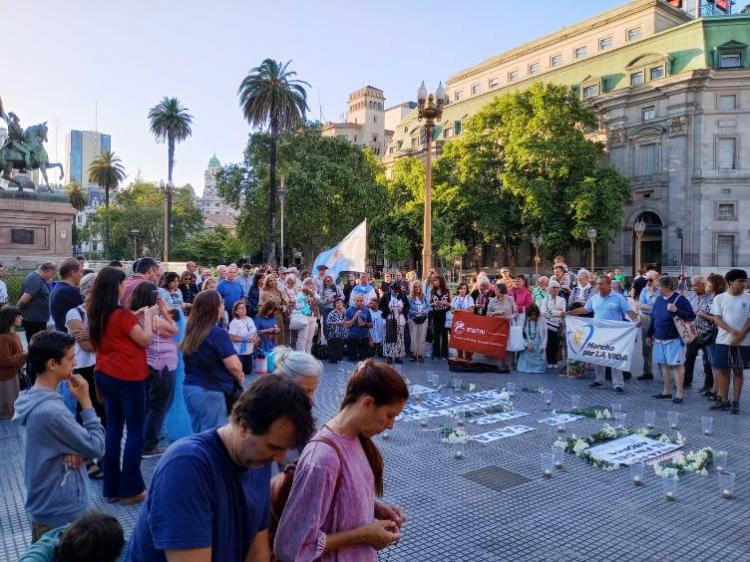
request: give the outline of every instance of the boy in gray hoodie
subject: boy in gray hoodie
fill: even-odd
[[[14,421],[25,428],[25,446],[24,479],[27,492],[26,508],[32,523],[32,543],[47,531],[72,522],[86,510],[88,502],[88,478],[84,464],[85,460],[103,456],[105,445],[104,429],[94,411],[88,390],[88,384],[82,376],[73,374],[75,363],[75,338],[62,332],[44,331],[34,335],[29,345],[28,357],[38,375],[34,386],[21,393],[15,404]],[[66,380],[71,393],[81,405],[82,426],[78,423],[57,391],[58,383]]]

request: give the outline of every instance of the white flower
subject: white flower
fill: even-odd
[[[640,428],[636,430],[635,429],[635,434],[642,436],[646,436],[648,434],[648,430],[645,428]]]
[[[684,454],[680,453],[677,453],[672,459],[672,464],[677,465],[682,465],[686,464],[686,458]]]
[[[609,438],[613,438],[617,437],[617,433],[616,429],[611,426],[610,425],[605,423],[601,430],[601,432],[605,437]]]
[[[658,463],[654,465],[654,471],[657,476],[664,477],[668,477],[677,476],[679,472],[677,468],[665,467]]]
[[[510,394],[506,391],[502,391],[498,396],[499,399],[503,401],[509,401],[510,399]]]
[[[658,441],[668,443],[672,442],[669,436],[665,434],[661,434],[658,438]]]
[[[584,441],[585,440],[579,439],[575,442],[573,449],[574,454],[578,454],[583,451],[589,448],[589,444]]]
[[[676,440],[678,445],[683,446],[686,442],[686,438],[679,432],[677,432],[677,435]]]
[[[468,433],[461,429],[451,429],[451,432],[446,435],[442,440],[443,443],[452,444],[464,444],[468,441],[469,437]]]
[[[553,446],[558,448],[565,449],[567,445],[567,441],[562,439],[559,439],[554,442]]]
[[[475,390],[476,390],[476,385],[474,384],[469,384],[468,389],[471,392]]]

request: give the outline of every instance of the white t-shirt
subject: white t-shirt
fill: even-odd
[[[475,305],[474,300],[471,295],[459,296],[461,295],[457,295],[453,297],[451,305],[455,310],[459,310],[464,311],[471,310]]]
[[[84,368],[93,366],[96,362],[96,353],[83,350],[76,341],[75,349],[76,368]],[[88,325],[87,316],[85,310],[82,306],[71,308],[67,313],[65,319],[65,325],[68,330],[70,330],[69,323],[73,320],[78,320],[83,322],[84,326]]]
[[[711,314],[721,316],[724,322],[736,330],[741,330],[750,316],[750,295],[746,293],[736,296],[730,294],[726,292],[715,297],[711,305]],[[730,345],[734,336],[719,326],[716,342],[717,344]],[[743,346],[750,346],[750,333],[747,333],[740,343]]]
[[[228,332],[230,336],[236,336],[242,338],[248,338],[248,342],[245,351],[241,352],[242,343],[233,342],[234,347],[238,354],[243,355],[247,355],[253,353],[253,345],[252,340],[255,336],[257,332],[254,322],[251,318],[247,317],[243,319],[235,318],[230,322]]]

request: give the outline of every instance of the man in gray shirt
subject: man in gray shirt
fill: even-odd
[[[45,329],[50,318],[50,292],[47,284],[53,279],[57,268],[56,264],[52,262],[45,262],[35,271],[30,273],[25,279],[21,289],[21,296],[16,304],[23,316],[23,325],[28,343],[33,335]],[[27,372],[33,384],[36,378],[30,363],[27,366]]]

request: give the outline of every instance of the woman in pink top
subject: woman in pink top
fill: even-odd
[[[298,462],[291,491],[281,517],[274,543],[275,556],[282,562],[374,562],[378,560],[377,551],[400,539],[400,527],[406,518],[402,508],[388,505],[376,499],[383,494],[383,456],[370,438],[390,428],[408,400],[408,389],[402,377],[391,366],[369,359],[360,364],[350,379],[340,412],[318,434],[305,448]]]
[[[524,275],[520,274],[516,276],[514,283],[514,287],[509,290],[509,294],[514,300],[519,311],[525,311],[527,306],[534,302],[533,296],[527,285],[527,281]]]

